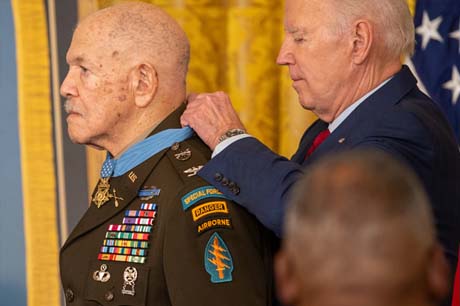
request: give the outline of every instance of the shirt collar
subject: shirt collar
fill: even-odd
[[[387,83],[394,77],[392,76],[381,83],[375,88],[363,96],[347,108],[336,118],[329,124],[328,128],[331,133],[355,110],[358,106],[374,93],[382,87]]]

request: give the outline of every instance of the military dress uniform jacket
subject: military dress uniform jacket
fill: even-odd
[[[107,203],[98,208],[92,203],[63,246],[60,253],[60,272],[67,305],[134,305],[177,306],[210,305],[247,306],[272,305],[272,261],[273,237],[257,220],[244,209],[230,201],[208,183],[195,174],[197,169],[206,163],[210,156],[210,150],[195,135],[188,139],[163,150],[121,176],[110,178],[110,189],[116,191]],[[171,115],[157,127],[153,133],[170,128],[180,128],[179,119],[183,107]]]

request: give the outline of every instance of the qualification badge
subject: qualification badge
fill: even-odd
[[[93,275],[93,279],[96,281],[103,282],[103,283],[107,282],[110,278],[110,274],[107,270],[107,266],[106,264],[102,264],[100,268],[100,270],[94,271]]]
[[[138,276],[137,269],[134,267],[127,267],[124,271],[123,276],[124,282],[122,290],[122,294],[125,295],[129,295],[134,296],[135,294],[135,280],[136,282]]]

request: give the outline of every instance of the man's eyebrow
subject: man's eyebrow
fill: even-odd
[[[83,56],[78,56],[74,57],[68,58],[68,63],[71,64],[81,64],[85,62],[85,60]]]
[[[285,27],[285,32],[291,34],[299,32],[304,32],[306,31],[298,27]]]

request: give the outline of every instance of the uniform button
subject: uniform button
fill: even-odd
[[[228,186],[229,184],[229,180],[228,179],[224,177],[223,179],[222,177],[221,184],[223,186]]]
[[[240,191],[240,188],[238,187],[236,187],[232,189],[232,193],[236,195],[239,195]]]
[[[219,182],[222,181],[223,177],[224,176],[220,173],[215,173],[214,177],[215,181]]]
[[[68,287],[65,291],[65,295],[66,301],[70,303],[73,302],[75,295],[74,297],[74,292],[69,288]]]
[[[109,291],[107,292],[106,292],[104,296],[105,300],[109,302],[113,300],[114,299],[114,295],[113,292]]]
[[[237,187],[235,183],[232,181],[230,181],[228,185],[229,190],[230,189],[235,189],[233,188]]]

